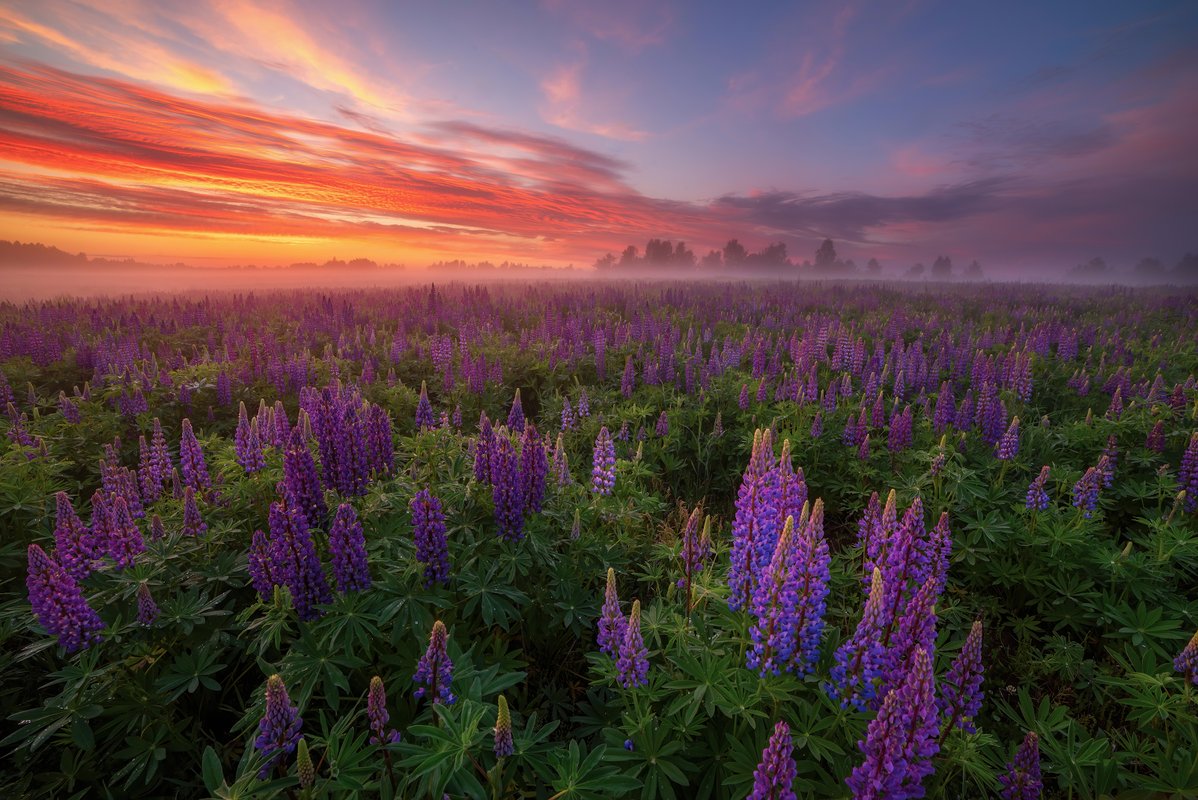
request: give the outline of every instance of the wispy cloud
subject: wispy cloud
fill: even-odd
[[[545,121],[562,128],[620,140],[638,141],[647,138],[647,132],[619,122],[596,122],[584,110],[588,105],[583,95],[582,84],[582,73],[585,61],[579,60],[568,64],[559,65],[543,78],[540,84],[543,96],[542,116]]]

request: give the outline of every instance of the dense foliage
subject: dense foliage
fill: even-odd
[[[807,285],[428,287],[400,291],[72,301],[0,306],[0,690],[3,797],[921,797],[1124,797],[1198,797],[1198,303],[1190,294],[999,287],[916,290]]]

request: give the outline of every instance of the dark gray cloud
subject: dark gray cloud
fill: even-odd
[[[749,196],[727,195],[719,198],[711,205],[719,211],[731,212],[748,223],[786,235],[801,237],[823,237],[865,243],[868,229],[895,223],[918,222],[949,222],[993,210],[999,204],[1002,191],[1012,183],[1008,178],[988,178],[939,188],[920,195],[888,197],[858,192],[843,192],[813,195],[786,191],[776,191]]]

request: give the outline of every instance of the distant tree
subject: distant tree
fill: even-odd
[[[1072,273],[1083,276],[1096,276],[1105,274],[1107,270],[1107,265],[1104,259],[1100,257],[1094,257],[1087,262],[1080,264],[1073,268]]]
[[[674,249],[672,241],[653,238],[649,240],[646,245],[644,256],[644,260],[649,263],[658,264],[667,264],[672,260]]]
[[[1152,257],[1143,257],[1135,266],[1135,272],[1140,276],[1146,278],[1158,278],[1164,275],[1165,269],[1163,262],[1156,258]]]
[[[924,264],[922,262],[912,265],[905,273],[905,277],[916,279],[921,277],[924,273],[926,268]]]
[[[696,262],[696,258],[695,253],[686,247],[684,242],[680,240],[675,247],[672,260],[677,265],[685,267],[693,267]]]
[[[982,280],[984,276],[982,268],[979,262],[975,258],[964,271],[964,277],[968,280]]]
[[[747,250],[735,239],[731,239],[725,246],[723,250],[723,261],[728,266],[736,266],[742,264],[745,260],[747,256]]]
[[[779,267],[790,266],[785,243],[777,242],[767,246],[760,251],[747,256],[746,263],[754,266],[769,267]]]
[[[596,269],[603,270],[610,269],[615,265],[616,259],[615,255],[610,252],[593,262]]]
[[[723,268],[723,255],[721,250],[712,249],[701,259],[701,266],[706,269],[717,270]]]
[[[639,252],[637,247],[633,245],[628,245],[622,252],[619,263],[620,267],[632,267],[636,265],[639,260]]]
[[[866,264],[866,272],[873,274],[879,274],[882,270],[881,263],[875,258],[871,257]]]
[[[826,238],[821,244],[815,253],[815,267],[821,269],[828,269],[834,267],[837,261],[837,257],[833,242],[830,238]]]
[[[931,269],[931,277],[937,280],[949,280],[952,276],[952,264],[951,259],[947,256],[941,255],[936,258]]]
[[[851,272],[857,272],[857,267],[855,263],[852,259],[846,259],[843,263],[843,267],[846,271]]]

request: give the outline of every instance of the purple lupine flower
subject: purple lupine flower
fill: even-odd
[[[925,649],[916,651],[903,682],[887,694],[877,715],[869,724],[865,740],[859,742],[858,747],[865,756],[864,762],[855,768],[846,781],[856,800],[904,800],[924,797],[923,779],[934,770],[931,760],[939,751],[937,714],[933,694],[933,679],[930,656]]]
[[[496,439],[491,422],[484,411],[480,414],[479,429],[479,434],[474,443],[474,475],[476,480],[483,483],[491,483],[491,456],[494,449]]]
[[[182,530],[182,534],[186,536],[198,536],[207,532],[208,527],[201,516],[196,501],[195,492],[191,486],[187,486],[184,491],[184,516]]]
[[[493,730],[494,743],[493,751],[497,758],[509,757],[514,754],[515,750],[514,746],[511,716],[505,696],[501,694],[497,700],[498,707],[496,724]]]
[[[259,528],[253,534],[248,555],[248,571],[250,575],[252,585],[263,602],[269,602],[276,582],[273,577],[273,562],[270,543],[267,535]]]
[[[102,639],[100,632],[106,626],[95,611],[87,602],[78,584],[62,566],[45,553],[41,547],[35,543],[28,546],[27,588],[32,609],[39,622],[48,633],[57,636],[59,644],[70,654]]]
[[[892,689],[902,684],[911,663],[911,659],[916,651],[922,650],[931,655],[935,644],[937,619],[935,604],[938,597],[938,579],[930,574],[904,607],[901,616],[896,616],[889,638],[878,698],[884,697]]]
[[[494,516],[500,538],[510,542],[518,541],[523,538],[525,490],[520,472],[518,455],[506,431],[502,427],[496,436],[495,447],[491,454],[491,466],[492,494],[494,506]]]
[[[605,496],[613,493],[616,476],[616,463],[614,443],[606,426],[602,426],[595,441],[593,452],[592,491],[597,494]]]
[[[83,580],[91,573],[93,560],[96,556],[91,533],[77,515],[68,495],[61,491],[56,494],[56,522],[54,532],[55,545],[54,558],[76,582]]]
[[[868,461],[870,457],[870,434],[866,433],[857,450],[857,458],[861,461]]]
[[[447,631],[443,621],[436,620],[431,629],[428,647],[419,661],[413,681],[419,685],[414,694],[418,699],[424,696],[427,690],[431,690],[433,704],[442,703],[448,705],[454,703],[456,699],[451,690],[453,664],[447,653]]]
[[[1145,443],[1145,447],[1149,450],[1158,454],[1164,452],[1165,446],[1164,420],[1157,420],[1147,437]]]
[[[371,586],[363,528],[352,505],[346,502],[340,504],[328,533],[328,544],[333,574],[339,592],[365,591]]]
[[[519,387],[517,387],[506,423],[509,430],[515,433],[523,433],[525,428],[525,416],[523,411]]]
[[[1019,446],[1019,419],[1017,416],[1012,418],[1009,426],[1003,435],[996,447],[996,458],[1001,461],[1008,461],[1014,459],[1018,452]]]
[[[655,426],[655,435],[660,438],[668,436],[669,432],[669,421],[667,412],[664,409],[659,416]]]
[[[141,435],[139,439],[139,463],[137,473],[139,485],[142,497],[147,504],[152,503],[157,500],[161,493],[162,481],[155,464],[152,448],[147,442],[145,436]]]
[[[619,649],[623,641],[627,623],[619,604],[614,569],[609,567],[607,573],[606,580],[605,597],[598,623],[598,632],[597,641],[600,651],[615,659],[618,655]]]
[[[152,497],[147,495],[146,499],[151,502],[159,496],[166,484],[170,479],[174,468],[167,442],[159,419],[154,417],[152,435],[150,443],[150,469],[152,473],[152,479],[156,490]]]
[[[859,710],[864,710],[875,696],[886,652],[881,640],[885,625],[885,610],[886,586],[881,568],[875,566],[870,583],[870,593],[864,607],[862,618],[853,635],[838,648],[835,654],[835,663],[830,672],[831,681],[824,684],[825,691],[834,699],[839,699],[843,708],[852,705]]]
[[[268,678],[265,694],[265,709],[258,728],[259,732],[253,745],[267,760],[258,773],[259,780],[264,780],[286,755],[294,751],[301,736],[302,719],[299,714],[298,706],[292,705],[284,682],[278,674],[273,674]]]
[[[1006,773],[998,777],[1002,786],[1001,795],[1004,800],[1039,800],[1043,788],[1041,774],[1038,735],[1030,730],[1017,750],[1013,761],[1008,763]]]
[[[576,424],[576,419],[568,397],[563,399],[563,406],[560,418],[560,430],[563,432],[573,430]]]
[[[427,590],[435,583],[448,584],[450,567],[448,553],[445,519],[440,500],[432,495],[428,489],[421,489],[413,498],[410,504],[413,520],[413,528],[417,560],[424,564],[424,585]]]
[[[630,438],[629,422],[627,420],[623,420],[620,429],[615,438],[617,441],[628,442]]]
[[[1175,659],[1173,663],[1176,671],[1182,674],[1183,680],[1198,687],[1198,631],[1193,636]]]
[[[119,495],[111,495],[109,509],[109,534],[107,542],[107,552],[115,562],[117,569],[124,569],[132,566],[134,557],[145,550],[144,539],[129,510],[124,497]]]
[[[742,410],[747,410],[750,405],[750,398],[747,384],[742,383],[738,400],[738,407]]]
[[[758,429],[754,434],[754,441],[749,464],[746,468],[739,488],[732,534],[733,538],[728,578],[730,593],[728,603],[732,610],[749,608],[755,593],[759,577],[773,556],[782,520],[778,519],[778,509],[780,471],[775,468],[771,431]]]
[[[635,376],[634,367],[631,355],[627,355],[625,365],[622,376],[620,389],[622,396],[626,399],[630,398],[633,392]]]
[[[263,456],[260,438],[257,434],[256,424],[257,418],[255,416],[255,424],[251,424],[248,418],[245,404],[242,400],[239,405],[239,416],[234,438],[236,459],[238,463],[249,474],[265,467],[265,460]]]
[[[1050,504],[1050,500],[1045,489],[1045,485],[1050,473],[1050,466],[1044,465],[1038,475],[1028,487],[1025,503],[1025,508],[1031,510],[1046,510]]]
[[[822,436],[823,428],[823,419],[822,412],[817,412],[813,418],[810,430],[810,436],[814,439],[818,439]]]
[[[544,444],[533,423],[528,421],[521,436],[520,453],[520,474],[523,485],[523,498],[522,503],[525,513],[539,513],[542,509],[549,466]]]
[[[1182,457],[1178,473],[1178,489],[1185,492],[1183,508],[1186,513],[1190,513],[1198,509],[1198,432],[1193,432]]]
[[[166,537],[166,533],[164,524],[159,514],[156,513],[152,515],[150,525],[152,541],[158,541]]]
[[[386,725],[389,720],[389,714],[386,707],[387,703],[385,688],[381,676],[372,676],[369,686],[367,705],[367,715],[372,733],[369,740],[369,744],[382,745],[398,742],[401,737],[400,732],[395,729],[387,729]]]
[[[144,582],[139,584],[137,592],[137,618],[139,623],[146,627],[152,626],[159,616],[159,609],[151,594],[148,584]]]
[[[984,695],[981,689],[984,673],[981,651],[982,647],[982,623],[977,619],[973,624],[965,643],[942,680],[937,704],[941,718],[945,721],[945,732],[957,726],[969,734],[976,731],[973,721],[981,707]]]
[[[422,381],[420,393],[415,418],[415,422],[418,430],[434,429],[436,423],[432,408],[428,397],[426,381]]]
[[[577,404],[577,414],[579,418],[589,418],[590,414],[589,397],[584,386],[580,391],[580,395]]]
[[[888,450],[893,453],[898,453],[910,446],[913,440],[913,426],[911,405],[907,404],[901,413],[896,413],[891,419],[887,444]]]
[[[792,575],[790,579],[796,586],[797,605],[793,619],[795,634],[794,649],[787,668],[801,676],[812,672],[819,656],[819,646],[823,635],[826,600],[830,590],[830,553],[824,534],[824,515],[822,499],[816,499],[806,523],[796,534],[794,541],[795,551],[791,567]]]
[[[748,795],[746,800],[795,800],[796,796],[793,786],[797,770],[793,755],[792,741],[789,727],[785,721],[779,720],[776,725],[767,745],[763,750],[760,762],[754,773],[753,787]]]
[[[198,492],[211,489],[212,485],[201,446],[195,436],[191,422],[187,417],[182,420],[182,430],[180,444],[180,464],[182,476],[186,484]]]
[[[315,524],[322,524],[329,514],[316,464],[308,444],[304,438],[301,429],[297,426],[289,436],[283,458],[284,481],[288,490],[297,500],[304,512],[306,519]]]
[[[1095,467],[1090,467],[1076,483],[1072,489],[1073,503],[1074,507],[1082,510],[1085,518],[1089,519],[1097,506],[1099,495],[1101,479],[1101,475]]]
[[[647,685],[649,664],[647,651],[642,637],[640,620],[641,608],[639,600],[634,600],[619,649],[617,659],[618,681],[625,688]]]
[[[703,570],[705,561],[711,556],[711,544],[707,524],[699,525],[703,517],[702,504],[696,506],[688,518],[681,535],[680,559],[682,563],[684,575],[691,577]],[[685,584],[685,579],[679,579],[678,585],[681,589]]]
[[[270,552],[271,565],[270,576],[275,583],[287,586],[299,618],[306,622],[321,616],[317,605],[332,602],[332,594],[325,577],[306,518],[294,499],[284,492],[283,500],[271,504],[269,518],[271,535]]]
[[[778,674],[794,652],[795,644],[795,626],[793,618],[798,604],[796,587],[791,579],[793,550],[791,545],[795,524],[793,517],[788,517],[782,533],[778,538],[773,557],[756,585],[750,609],[755,619],[751,632],[753,646],[746,651],[746,666],[763,677]]]
[[[1117,421],[1121,416],[1124,409],[1124,405],[1122,395],[1122,386],[1116,388],[1105,416],[1107,419]]]
[[[564,487],[570,484],[572,480],[568,462],[568,455],[563,440],[562,434],[559,432],[556,440],[552,458],[552,473],[558,486]]]

